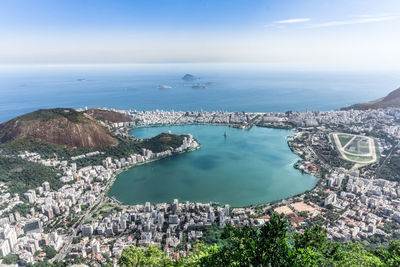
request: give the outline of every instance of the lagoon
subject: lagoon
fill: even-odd
[[[171,131],[176,134],[191,133],[203,145],[199,150],[175,156],[140,166],[132,168],[120,174],[110,189],[109,195],[126,204],[142,204],[148,201],[153,203],[170,202],[176,198],[181,201],[202,202],[200,203],[216,202],[233,206],[245,206],[269,202],[282,199],[305,191],[313,188],[317,181],[315,177],[301,173],[292,166],[300,158],[291,152],[286,141],[286,136],[294,132],[285,130],[254,127],[249,130],[242,130],[225,126],[197,125],[185,125],[183,126],[170,126],[139,128],[132,130],[132,135],[139,138],[149,138],[163,132]],[[227,137],[223,137],[226,131]]]

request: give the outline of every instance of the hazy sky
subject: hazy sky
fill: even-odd
[[[381,67],[400,67],[400,0],[225,0],[105,0],[34,0],[0,0],[0,64],[17,63],[63,64],[68,63],[125,63],[180,62],[241,62],[300,63]]]

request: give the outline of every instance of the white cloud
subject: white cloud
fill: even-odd
[[[386,13],[383,13],[379,14],[373,14],[375,15],[369,14],[360,14],[348,16],[351,18],[368,18],[383,17],[387,17],[391,16],[390,14]]]
[[[290,19],[275,21],[272,23],[279,24],[283,24],[300,23],[307,22],[311,20],[312,19],[306,18],[292,18],[294,19]]]
[[[312,24],[309,26],[313,28],[328,27],[337,26],[358,24],[369,23],[378,22],[389,21],[397,19],[397,17],[395,16],[378,16],[372,17],[374,16],[367,16],[365,15],[361,17],[363,18],[347,20],[342,20],[325,22],[321,23]]]

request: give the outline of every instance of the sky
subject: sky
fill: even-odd
[[[400,0],[394,0],[194,0],[105,0],[0,0],[0,64],[96,64],[206,62],[244,62],[306,64],[341,66],[368,66],[374,68],[400,68]]]

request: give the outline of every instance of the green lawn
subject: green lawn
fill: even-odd
[[[367,141],[362,141],[360,144],[360,152],[364,154],[370,153],[369,145]]]
[[[348,159],[360,162],[360,163],[365,162],[372,160],[372,157],[356,156],[350,155],[346,155],[346,156]]]
[[[352,135],[344,134],[338,134],[338,136],[340,143],[342,147],[346,145],[352,138],[353,137]]]
[[[366,154],[370,152],[369,149],[369,144],[367,139],[361,137],[357,137],[346,147],[345,151],[350,153],[361,154]]]

